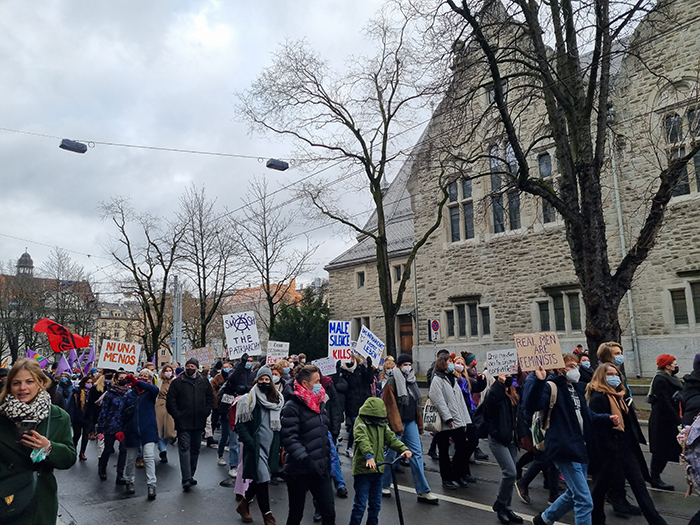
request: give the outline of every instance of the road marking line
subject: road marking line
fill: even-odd
[[[441,500],[484,511],[490,512],[494,512],[491,506],[459,498],[433,492],[433,494]],[[398,485],[399,490],[406,492],[415,493],[415,489],[412,487]],[[531,522],[534,516],[521,513],[517,513],[525,520]],[[561,522],[555,522],[555,525],[567,525]]]

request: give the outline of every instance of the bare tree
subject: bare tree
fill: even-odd
[[[631,2],[605,0],[536,2],[525,0],[443,0],[433,3],[428,15],[433,21],[447,20],[453,30],[448,39],[450,46],[458,38],[455,46],[455,83],[449,95],[454,130],[460,124],[459,140],[454,142],[455,154],[480,175],[500,176],[504,182],[501,192],[513,190],[532,194],[550,204],[563,218],[571,257],[586,309],[586,335],[589,348],[597,348],[601,342],[621,339],[621,329],[618,316],[620,302],[630,288],[635,273],[653,248],[664,219],[667,206],[688,162],[700,149],[697,142],[683,155],[664,159],[641,226],[627,253],[618,264],[612,264],[608,252],[602,180],[608,147],[613,62],[623,53],[640,56],[644,43],[638,40],[626,45],[636,23],[651,10],[662,10],[666,4],[642,0]],[[541,179],[528,157],[542,143],[554,143],[560,178],[558,187],[549,179]],[[510,147],[504,154],[484,150],[485,136],[502,136]],[[522,133],[525,123],[540,107],[541,124],[535,133]],[[487,90],[490,103],[484,108],[479,98]],[[478,172],[485,163],[491,168]]]
[[[277,315],[283,306],[290,303],[290,297],[294,296],[295,290],[290,288],[295,279],[309,270],[309,260],[316,250],[316,246],[310,244],[308,240],[299,248],[295,247],[294,240],[299,237],[291,230],[298,212],[283,213],[281,206],[275,206],[274,199],[269,196],[266,180],[253,180],[250,186],[250,194],[244,198],[245,205],[242,219],[232,219],[233,230],[239,248],[246,256],[254,275],[260,279],[261,287],[260,294],[264,307],[258,312],[268,335],[274,333]]]
[[[303,188],[304,195],[322,215],[340,223],[373,240],[376,246],[379,293],[384,314],[387,350],[392,355],[396,354],[395,322],[416,252],[439,226],[447,196],[444,191],[437,203],[435,223],[417,234],[413,249],[408,256],[402,278],[395,294],[392,285],[387,233],[387,213],[392,203],[385,202],[384,191],[390,176],[406,158],[403,132],[416,125],[416,121],[429,102],[444,92],[444,71],[425,61],[424,44],[413,29],[420,20],[408,15],[405,10],[388,8],[366,26],[366,34],[377,46],[376,56],[352,56],[344,73],[330,71],[326,63],[303,42],[286,42],[274,56],[273,64],[264,70],[248,91],[238,94],[240,111],[251,124],[252,129],[295,138],[301,149],[300,156],[317,162],[334,160],[351,173],[356,170],[362,193],[371,198],[372,219],[366,225],[339,207],[323,182]]]
[[[124,291],[132,293],[139,302],[144,316],[144,347],[149,360],[168,340],[170,335],[169,324],[165,315],[169,299],[168,289],[169,279],[180,258],[179,250],[185,233],[184,225],[170,223],[163,218],[158,218],[146,213],[136,213],[126,198],[116,197],[110,201],[102,204],[103,219],[110,219],[118,233],[110,238],[112,242],[108,249],[109,253],[120,267],[126,271],[129,277]]]
[[[216,200],[208,200],[203,187],[199,191],[192,185],[185,192],[180,201],[180,210],[176,216],[185,231],[180,244],[181,260],[179,266],[194,288],[198,309],[198,328],[191,335],[196,336],[192,342],[195,347],[202,347],[207,345],[207,329],[209,325],[218,314],[223,299],[232,292],[242,276],[242,262],[235,245],[229,220],[216,212],[214,208]]]

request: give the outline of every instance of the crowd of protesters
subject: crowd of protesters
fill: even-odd
[[[287,525],[302,523],[307,491],[313,496],[313,521],[328,525],[341,521],[359,525],[367,511],[367,525],[377,525],[383,497],[392,497],[392,469],[410,468],[417,502],[432,505],[440,503],[427,482],[421,436],[424,432],[423,400],[410,353],[376,362],[355,355],[337,362],[336,373],[326,377],[301,354],[272,364],[245,354],[240,359],[219,361],[208,370],[192,357],[183,367],[148,363],[134,372],[92,368],[84,375],[43,371],[33,359],[19,359],[9,370],[0,368],[0,496],[11,503],[0,509],[0,523],[55,523],[58,501],[53,469],[69,469],[77,460],[88,461],[88,442],[97,441],[97,479],[107,481],[110,456],[116,455],[116,482],[128,496],[138,492],[150,500],[156,499],[156,459],[167,465],[169,448],[177,446],[182,490],[189,493],[196,485],[201,443],[217,448],[217,465],[227,467],[237,498],[235,509],[243,523],[253,522],[253,503],[259,508],[264,525],[275,525],[269,487],[286,481],[288,494]],[[661,354],[647,397],[651,406],[647,437],[652,460],[648,468],[640,446],[646,444],[624,372],[623,346],[613,342],[600,345],[594,359],[581,347],[562,357],[562,368],[491,376],[478,370],[476,355],[465,351],[459,356],[440,349],[428,372],[428,398],[440,417],[428,455],[437,461],[443,490],[459,491],[477,482],[469,463],[490,458],[478,447],[482,438],[501,473],[492,508],[500,523],[522,523],[524,519],[511,509],[514,493],[525,505],[531,505],[529,486],[540,472],[549,491],[549,506],[534,516],[535,525],[552,524],[571,511],[577,524],[604,524],[606,500],[619,517],[641,516],[652,525],[665,524],[646,487],[669,491],[676,489],[661,478],[668,463],[678,463],[685,444],[700,447],[700,353],[695,358],[692,371],[680,379],[676,357]],[[335,497],[349,497],[339,455],[351,457],[354,500],[349,518],[336,516]],[[628,500],[627,485],[638,505]],[[348,433],[344,443],[341,434],[343,423]],[[700,524],[700,512],[690,522]]]

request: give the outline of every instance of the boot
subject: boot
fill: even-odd
[[[506,524],[510,523],[510,516],[507,509],[500,503],[497,500],[491,508],[496,512],[498,520],[502,523]]]
[[[249,503],[245,497],[243,497],[237,507],[236,512],[240,515],[243,522],[246,523],[250,523],[253,521],[252,517],[250,513]]]
[[[276,521],[274,517],[273,516],[271,511],[268,511],[263,517],[264,521],[264,525],[276,525]]]

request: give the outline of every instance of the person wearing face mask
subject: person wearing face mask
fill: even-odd
[[[652,381],[647,399],[651,405],[651,413],[649,419],[649,446],[651,454],[651,483],[652,487],[663,490],[673,491],[674,487],[661,480],[661,475],[668,461],[678,463],[681,451],[681,447],[676,438],[681,421],[680,412],[680,401],[682,384],[677,375],[679,370],[675,356],[664,354],[657,357],[657,371]]]
[[[537,411],[549,410],[552,394],[553,384],[556,388],[555,402],[549,416],[549,427],[546,432],[545,451],[548,460],[553,461],[566,482],[567,490],[545,511],[535,516],[532,521],[536,525],[551,525],[573,509],[576,523],[590,524],[593,507],[590,490],[587,481],[588,462],[594,455],[594,424],[613,426],[619,424],[620,419],[617,415],[591,413],[585,398],[585,385],[579,382],[578,359],[572,354],[563,354],[564,369],[561,374],[547,377],[547,373],[543,367],[539,365],[533,376],[531,387],[523,390],[523,404],[528,412],[533,414]]]
[[[347,389],[345,393],[345,405],[344,410],[346,418],[349,419],[348,439],[347,443],[346,454],[348,457],[352,457],[353,434],[352,429],[360,408],[367,398],[371,396],[371,386],[375,379],[371,359],[368,360],[366,365],[362,364],[359,356],[353,356],[349,361],[341,360],[340,373],[347,383]]]
[[[101,398],[101,408],[96,427],[99,439],[104,445],[104,449],[99,457],[98,468],[99,479],[103,481],[107,479],[107,467],[110,455],[114,452],[114,444],[119,441],[119,451],[117,463],[117,473],[116,484],[123,485],[125,481],[123,476],[126,459],[126,448],[123,442],[124,438],[124,416],[123,412],[125,396],[128,388],[128,382],[126,378],[126,372],[120,371],[114,377],[105,393]]]
[[[392,364],[392,368],[387,369],[393,372],[387,377],[383,391],[382,398],[386,406],[389,427],[406,446],[413,456],[409,460],[418,502],[432,504],[438,504],[438,499],[432,492],[425,476],[422,455],[422,447],[420,436],[423,432],[422,405],[422,398],[412,366],[412,358],[410,354],[403,353],[396,359],[395,368],[393,362],[387,361],[386,365]],[[387,497],[392,496],[390,488],[392,480],[391,472],[387,466],[384,471],[382,482],[382,496]],[[396,457],[396,452],[389,450],[386,456],[386,461],[393,461]]]
[[[174,420],[178,436],[178,450],[181,473],[181,479],[183,490],[188,493],[190,488],[198,483],[193,477],[196,471],[201,445],[201,437],[213,404],[213,393],[210,383],[199,372],[199,363],[197,359],[191,357],[186,364],[184,373],[173,381],[168,392],[166,403],[167,410]]]
[[[174,378],[174,369],[169,363],[162,367],[160,374],[160,386],[155,405],[156,418],[158,435],[158,446],[160,461],[162,463],[168,463],[167,452],[167,446],[177,435],[175,428],[175,423],[172,417],[168,412],[166,407],[167,395]]]
[[[93,386],[90,390],[88,396],[85,417],[89,425],[91,439],[95,440],[97,437],[95,429],[101,408],[101,403],[97,402],[109,387],[114,371],[110,370],[104,370],[104,373],[100,375],[93,382]],[[98,457],[102,449],[98,440]]]
[[[436,361],[428,396],[438,412],[442,421],[442,431],[437,433],[435,439],[438,449],[440,472],[443,487],[452,490],[462,487],[466,488],[469,484],[465,477],[467,473],[465,465],[468,461],[466,454],[467,446],[465,430],[467,425],[471,423],[471,418],[461,391],[454,373],[454,363],[451,356],[442,354]],[[454,458],[450,459],[449,451],[451,439],[455,446]]]
[[[588,353],[589,352],[585,351],[578,355],[579,359],[579,363],[580,381],[585,384],[588,384],[591,380],[593,376],[594,370],[591,365],[590,358]]]
[[[235,387],[237,395],[243,395],[249,392],[252,387],[256,373],[253,369],[253,358],[247,354],[243,354],[239,362],[231,373],[231,378],[229,379]]]
[[[218,458],[217,465],[229,467],[229,475],[232,479],[237,477],[237,466],[239,462],[239,443],[237,433],[231,428],[229,418],[229,412],[231,405],[237,397],[237,386],[234,380],[232,363],[227,362],[222,367],[222,371],[219,375],[226,381],[216,390],[216,395],[217,413],[220,421],[221,429],[221,434],[217,451]],[[224,457],[225,447],[229,445],[228,458]]]
[[[320,381],[320,371],[316,366],[306,365],[298,369],[293,384],[287,386],[293,389],[293,394],[285,404],[282,410],[281,421],[282,426],[281,443],[285,450],[287,460],[284,467],[287,483],[289,510],[287,525],[299,525],[302,521],[307,491],[311,492],[319,508],[322,525],[334,525],[335,521],[334,496],[331,481],[331,448],[330,423],[324,400],[326,395]]]
[[[586,396],[591,412],[608,416],[613,414],[618,417],[618,424],[612,426],[604,419],[594,425],[594,438],[597,446],[595,455],[591,457],[591,472],[594,478],[594,486],[592,490],[593,511],[592,516],[593,523],[605,524],[605,496],[610,487],[610,483],[616,479],[615,472],[621,471],[627,481],[648,523],[655,525],[665,525],[666,521],[659,515],[649,494],[634,449],[641,449],[627,424],[629,420],[629,409],[623,400],[624,392],[620,372],[614,364],[604,363],[599,366],[586,390]]]
[[[92,377],[88,375],[81,379],[77,387],[73,392],[69,401],[69,413],[73,430],[73,443],[77,449],[78,442],[82,439],[79,455],[79,460],[84,461],[88,460],[85,454],[89,440],[88,438],[90,423],[86,415],[89,395],[93,385],[93,381]]]

